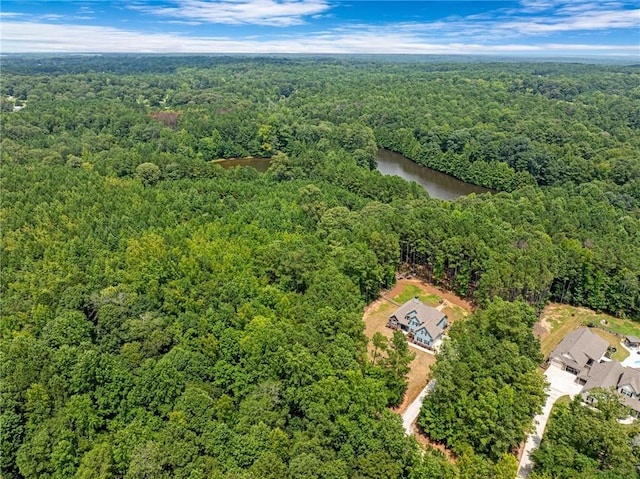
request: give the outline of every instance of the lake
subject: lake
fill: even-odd
[[[485,188],[464,182],[446,174],[418,164],[399,154],[385,149],[380,149],[377,154],[377,168],[383,175],[397,175],[409,181],[414,181],[424,187],[430,196],[444,200],[451,200],[472,193],[482,193],[491,191]],[[229,168],[239,166],[250,166],[261,172],[266,172],[270,165],[270,158],[249,157],[247,158],[237,158],[215,161],[224,168]]]
[[[418,164],[399,154],[385,149],[379,149],[377,156],[377,168],[383,175],[397,175],[409,181],[414,181],[422,186],[426,189],[430,196],[444,200],[451,200],[472,193],[481,194],[492,190],[464,182],[458,179],[446,174]]]

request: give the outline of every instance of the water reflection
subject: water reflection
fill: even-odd
[[[418,164],[399,154],[385,149],[380,149],[377,155],[378,171],[386,175],[397,175],[409,181],[414,181],[424,187],[431,197],[447,200],[451,200],[472,193],[482,193],[490,191],[489,189],[467,183],[448,175]]]

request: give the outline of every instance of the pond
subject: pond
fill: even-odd
[[[451,200],[472,193],[484,193],[492,190],[464,182],[446,174],[418,164],[399,154],[385,149],[380,149],[377,154],[377,168],[383,175],[397,175],[409,181],[414,181],[425,188],[430,196],[444,200]],[[214,161],[225,169],[238,166],[250,166],[263,173],[270,167],[270,159],[259,157],[248,157],[246,158],[236,158]]]
[[[409,181],[414,181],[422,186],[426,189],[430,196],[444,200],[451,200],[472,193],[481,194],[492,190],[464,182],[446,174],[418,164],[399,154],[385,149],[379,149],[377,156],[377,168],[383,175],[397,175]]]

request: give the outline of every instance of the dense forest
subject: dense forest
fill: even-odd
[[[2,474],[6,478],[215,477],[244,478],[513,478],[513,451],[540,405],[543,383],[534,371],[541,354],[531,331],[536,309],[552,298],[640,321],[640,70],[636,67],[561,64],[400,62],[353,59],[109,56],[86,58],[3,58],[1,94],[2,268],[1,272]],[[370,363],[361,318],[362,307],[394,282],[397,270],[407,267],[478,304],[477,316],[452,331],[451,349],[445,348],[434,371],[443,387],[423,411],[421,425],[460,456],[454,465],[436,450],[423,454],[413,438],[405,437],[399,417],[387,409],[403,400],[409,352],[402,341],[392,341],[383,358]],[[493,194],[470,195],[451,202],[431,198],[419,185],[377,173],[375,155],[380,146],[396,151],[419,163],[497,191]],[[455,387],[468,388],[467,400],[479,392],[454,373],[469,366],[455,354],[462,348],[482,362],[502,352],[494,370],[478,367],[469,373],[486,387],[483,401],[491,407],[478,411],[451,400]],[[212,159],[248,156],[270,157],[270,170],[263,175],[250,168],[224,169]],[[488,421],[501,425],[500,434],[483,426]],[[452,411],[467,411],[461,423]],[[510,401],[495,402],[507,390]],[[505,366],[520,365],[508,376]]]

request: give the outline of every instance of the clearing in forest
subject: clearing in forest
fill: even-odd
[[[466,317],[472,312],[472,306],[467,302],[451,293],[443,291],[433,286],[416,279],[400,279],[394,288],[384,294],[384,298],[379,298],[365,308],[363,319],[365,323],[365,334],[370,340],[377,331],[390,339],[393,334],[392,330],[386,326],[389,316],[399,307],[388,300],[389,298],[396,303],[401,304],[416,296],[424,303],[430,306],[438,306],[444,301],[445,305],[443,311],[449,319],[449,324]],[[410,349],[417,355],[410,365],[411,370],[408,376],[408,388],[403,402],[398,409],[401,414],[415,399],[428,382],[431,365],[435,363],[435,355],[414,348]]]
[[[640,336],[640,324],[636,323],[631,320],[616,318],[612,316],[596,312],[586,308],[554,303],[550,303],[543,311],[538,322],[535,326],[534,331],[541,340],[541,350],[545,357],[553,350],[568,333],[581,326],[595,324],[600,327],[592,330],[608,341],[617,351],[611,358],[622,362],[628,355],[628,351],[620,345],[620,339],[615,334]]]

